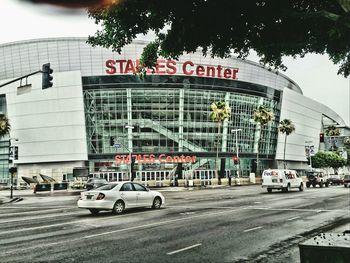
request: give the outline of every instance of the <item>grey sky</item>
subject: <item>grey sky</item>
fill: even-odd
[[[97,27],[87,16],[83,11],[71,14],[67,14],[63,9],[56,9],[43,5],[35,5],[29,4],[16,0],[1,0],[0,17],[1,30],[0,39],[0,44],[10,42],[37,38],[75,36],[80,37],[86,37],[90,34],[91,35],[96,31]],[[349,126],[350,124],[350,78],[345,78],[337,75],[338,67],[331,62],[326,55],[320,55],[310,54],[303,58],[286,58],[284,62],[288,69],[284,74],[292,79],[300,86],[303,91],[305,96],[309,97],[326,105],[338,113]],[[250,56],[250,59],[257,62],[256,56]]]

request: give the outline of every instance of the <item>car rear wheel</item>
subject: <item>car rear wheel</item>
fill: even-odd
[[[159,209],[161,207],[162,203],[161,198],[157,197],[155,197],[155,200],[154,198],[152,208],[157,209]]]
[[[271,188],[267,188],[268,193],[271,193],[272,191],[272,189]]]
[[[99,210],[97,209],[89,209],[90,213],[94,215],[97,215],[99,212]]]
[[[303,191],[304,190],[304,186],[302,182],[299,187],[299,191]]]
[[[291,189],[290,183],[289,185],[288,183],[286,190],[286,192],[289,192]]]
[[[308,181],[306,184],[307,189],[308,188],[310,187],[310,183]]]
[[[112,212],[114,214],[119,214],[123,213],[123,212],[125,208],[124,202],[119,200],[120,201],[117,201],[114,205]]]

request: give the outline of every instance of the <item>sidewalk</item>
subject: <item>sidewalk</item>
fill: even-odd
[[[0,190],[0,205],[2,204],[21,201],[24,199],[40,197],[45,197],[45,196],[49,197],[56,196],[76,196],[80,195],[80,192],[85,190],[71,190],[73,189],[65,190],[46,191],[34,193],[34,189],[18,190],[13,190],[13,196],[12,200],[11,197],[10,199],[11,193],[9,189],[4,189],[6,190]]]

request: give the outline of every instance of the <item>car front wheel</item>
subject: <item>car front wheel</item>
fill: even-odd
[[[155,197],[155,200],[154,198],[152,208],[157,209],[159,209],[161,207],[162,203],[161,198],[157,197]]]
[[[301,183],[299,189],[301,191],[305,190],[304,189],[304,187],[303,183]]]
[[[120,201],[117,201],[114,205],[112,212],[114,214],[119,214],[123,213],[123,212],[125,208],[125,206],[123,202],[119,200]]]

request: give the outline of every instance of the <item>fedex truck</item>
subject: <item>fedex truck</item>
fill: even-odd
[[[282,190],[283,192],[287,192],[291,190],[293,188],[297,188],[301,191],[303,191],[304,187],[304,185],[301,176],[299,176],[295,170],[279,169],[267,169],[269,170],[264,170],[262,176],[262,187],[267,189],[268,192],[271,193],[273,189]]]

